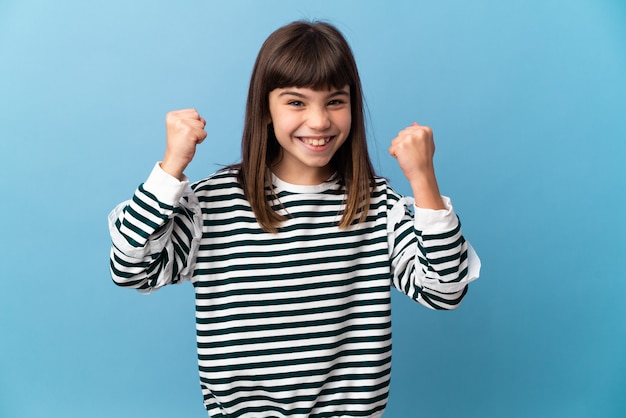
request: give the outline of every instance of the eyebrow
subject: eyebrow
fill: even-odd
[[[295,96],[301,98],[308,98],[308,96],[302,93],[294,91],[288,90],[287,90],[280,93],[279,96],[280,97],[287,95],[290,95]],[[335,91],[330,93],[326,98],[330,98],[338,96],[349,96],[349,91],[341,90],[337,90]]]

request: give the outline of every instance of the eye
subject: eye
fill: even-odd
[[[298,100],[290,100],[288,103],[288,105],[296,107],[300,107],[304,105],[304,103]]]
[[[327,104],[330,106],[336,106],[345,104],[345,101],[341,99],[333,99]]]

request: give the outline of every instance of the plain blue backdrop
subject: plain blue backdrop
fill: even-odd
[[[188,283],[145,296],[114,286],[108,273],[109,240],[105,218],[114,205],[130,196],[164,152],[164,114],[174,108],[196,107],[206,119],[209,136],[186,174],[194,181],[238,159],[245,97],[252,65],[262,41],[276,28],[295,19],[325,19],[337,25],[349,39],[359,65],[369,111],[370,144],[376,169],[404,194],[410,191],[394,161],[386,152],[390,139],[414,121],[433,126],[437,145],[436,166],[442,192],[451,197],[469,238],[483,260],[482,274],[457,312],[432,312],[394,293],[394,357],[390,401],[384,418],[536,418],[622,418],[626,412],[626,2],[605,0],[281,1],[67,1],[5,0],[0,3],[0,418],[204,418],[196,368],[193,289]]]

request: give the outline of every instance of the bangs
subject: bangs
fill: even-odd
[[[316,31],[307,30],[280,47],[271,63],[266,74],[269,90],[288,87],[304,87],[316,90],[340,89],[347,85],[353,86],[356,75],[355,64],[350,61],[351,51],[346,51],[347,45],[335,44],[328,37]]]

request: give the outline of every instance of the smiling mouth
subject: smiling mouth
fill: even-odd
[[[329,143],[334,137],[335,136],[329,136],[325,137],[297,137],[300,141],[307,145],[315,147],[320,147],[325,145]]]

